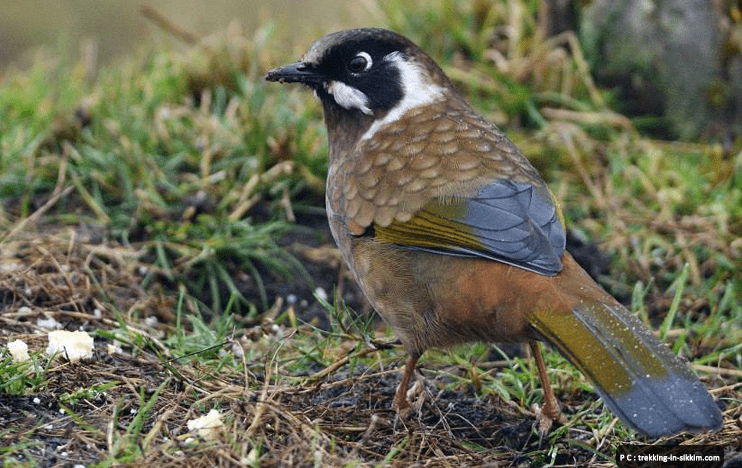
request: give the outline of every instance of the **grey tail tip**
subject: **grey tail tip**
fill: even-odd
[[[669,367],[664,378],[649,380],[636,379],[634,387],[625,395],[620,396],[608,394],[601,389],[596,388],[608,407],[629,426],[641,433],[651,437],[671,436],[683,432],[695,433],[721,429],[724,423],[723,416],[717,404],[702,384],[685,368]],[[675,362],[670,361],[670,365],[674,366]]]

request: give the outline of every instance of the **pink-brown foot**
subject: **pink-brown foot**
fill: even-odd
[[[529,340],[529,344],[536,363],[539,378],[542,385],[544,396],[544,403],[542,407],[535,405],[533,409],[536,414],[539,435],[543,438],[550,430],[555,420],[561,423],[566,423],[566,418],[562,415],[559,403],[555,396],[549,383],[546,368],[540,348],[535,340]]]
[[[402,380],[397,389],[392,405],[392,407],[403,420],[411,413],[411,406],[407,397],[407,391],[419,357],[415,355],[410,355],[406,363]]]

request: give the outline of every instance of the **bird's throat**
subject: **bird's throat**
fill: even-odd
[[[337,154],[340,149],[347,153],[348,150],[356,147],[361,138],[372,125],[375,120],[375,116],[371,115],[367,115],[358,110],[349,110],[341,107],[334,103],[329,103],[323,99],[323,104],[326,127],[328,130],[328,137],[330,149],[330,156]]]

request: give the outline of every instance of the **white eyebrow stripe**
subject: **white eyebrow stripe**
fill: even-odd
[[[400,72],[400,78],[403,88],[403,98],[395,107],[391,109],[383,119],[376,120],[363,135],[360,141],[364,141],[372,137],[381,128],[398,120],[408,111],[417,107],[430,104],[443,98],[443,88],[423,79],[419,66],[413,63],[407,61],[399,51],[395,51],[385,56],[383,60],[394,62]]]
[[[337,104],[346,109],[357,109],[365,114],[369,115],[373,114],[372,110],[368,107],[369,103],[369,99],[363,92],[340,81],[331,81],[325,85],[325,86],[328,93],[333,96]]]

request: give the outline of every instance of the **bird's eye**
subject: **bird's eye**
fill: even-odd
[[[361,52],[349,61],[347,66],[349,71],[353,73],[360,73],[369,69],[372,64],[372,60],[369,54],[365,52]]]

